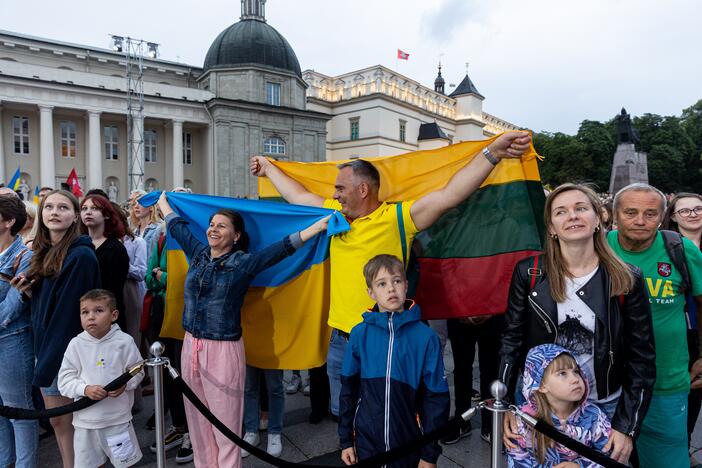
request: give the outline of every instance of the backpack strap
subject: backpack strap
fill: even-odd
[[[672,262],[674,267],[680,272],[682,279],[682,294],[684,295],[691,290],[691,281],[689,271],[687,266],[686,257],[684,249],[683,237],[677,232],[665,230],[660,230],[664,243],[666,251]]]
[[[402,255],[403,265],[407,266],[407,245],[405,232],[403,215],[402,210],[402,202],[398,202],[396,205],[396,209],[398,225],[400,237],[400,241],[402,250]]]
[[[537,284],[539,280],[543,275],[543,271],[539,267],[540,255],[536,255],[531,257],[530,262],[530,266],[527,271],[527,273],[530,278],[530,282],[529,291],[533,290]]]
[[[157,243],[158,253],[159,260],[160,260],[163,250],[165,244],[165,240],[166,238],[165,233],[161,232]]]

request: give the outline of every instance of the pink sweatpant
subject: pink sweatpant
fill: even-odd
[[[243,412],[245,377],[245,355],[243,341],[220,341],[194,338],[186,332],[182,350],[182,375],[183,379],[216,417],[237,434],[241,435]],[[242,467],[240,448],[224,436],[206,420],[188,400],[184,398],[186,417],[194,454],[194,463],[196,467]]]

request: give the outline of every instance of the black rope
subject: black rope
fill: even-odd
[[[0,406],[0,416],[8,419],[21,420],[33,420],[43,418],[52,418],[61,416],[81,410],[91,406],[101,400],[95,400],[85,397],[63,406],[40,411],[39,410],[18,408],[4,406]],[[132,374],[126,372],[103,387],[108,392],[113,391],[122,387],[132,378]]]
[[[272,465],[282,468],[291,468],[315,466],[319,468],[334,468],[333,466],[321,465],[313,465],[290,462],[273,456],[261,449],[246,442],[217,418],[205,405],[179,375],[175,378],[171,376],[176,386],[182,393],[200,412],[209,422],[234,443],[258,458]],[[466,424],[460,417],[455,417],[445,425],[418,438],[388,451],[360,461],[353,466],[357,468],[366,468],[382,466],[415,452],[421,447],[442,438]]]
[[[605,454],[593,448],[589,447],[578,441],[564,434],[554,427],[539,419],[533,428],[562,445],[576,452],[580,455],[606,468],[628,468],[628,466],[617,461],[609,457]]]
[[[315,466],[319,468],[333,468],[332,466],[322,465],[314,465],[290,462],[273,456],[261,449],[246,442],[223,423],[212,413],[183,380],[180,376],[175,377],[171,375],[177,388],[205,417],[209,422],[234,443],[258,458],[274,466],[282,468],[291,468]],[[366,468],[383,466],[415,452],[421,447],[437,440],[459,429],[467,423],[458,415],[443,426],[433,431],[424,434],[418,438],[402,445],[364,460],[361,460],[353,466],[357,468]],[[534,429],[582,456],[606,468],[628,468],[627,465],[622,464],[610,458],[606,455],[571,438],[550,425],[538,420]]]

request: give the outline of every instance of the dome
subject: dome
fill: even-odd
[[[256,65],[289,71],[301,77],[301,70],[297,57],[287,40],[274,28],[263,21],[255,19],[245,19],[232,25],[220,33],[209,48],[204,63],[204,71],[219,68],[226,68],[247,65]]]

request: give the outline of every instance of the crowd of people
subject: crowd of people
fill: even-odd
[[[702,195],[684,192],[670,199],[650,184],[631,184],[604,201],[586,185],[563,184],[548,193],[544,209],[544,253],[518,261],[513,271],[506,313],[447,320],[444,339],[421,317],[421,306],[407,297],[407,249],[416,235],[472,195],[503,158],[518,158],[530,148],[529,134],[511,131],[498,137],[455,174],[443,188],[416,199],[391,204],[379,199],[380,175],[372,163],[360,159],[339,165],[334,197],[327,200],[309,191],[262,156],[251,158],[251,174],[269,179],[287,202],[339,210],[350,223],[350,230],[332,237],[329,325],[332,329],[325,366],[310,370],[311,424],[330,416],[337,422],[342,461],[348,466],[403,444],[448,422],[451,401],[442,356],[446,336],[453,351],[455,415],[468,410],[477,393],[487,397],[489,383],[498,378],[507,385],[509,401],[581,442],[631,466],[685,468],[693,464],[688,448],[702,400],[702,365],[697,312],[702,313]],[[0,370],[0,404],[21,408],[55,408],[81,398],[107,401],[50,421],[65,467],[132,466],[142,457],[131,416],[142,408],[142,396],[149,393],[148,377],[141,374],[119,389],[107,393],[103,387],[145,356],[149,342],[164,340],[168,358],[194,392],[222,422],[254,446],[260,443],[260,430],[267,430],[267,452],[281,456],[285,389],[282,370],[248,366],[242,340],[241,309],[253,278],[326,230],[328,217],[259,250],[251,251],[243,216],[226,208],[211,214],[204,243],[195,236],[188,222],[173,211],[164,192],[155,207],[140,204],[143,191],[132,192],[125,208],[110,201],[102,189],[91,190],[80,200],[67,190],[41,190],[39,207],[23,203],[13,191],[0,187],[0,350],[7,360]],[[214,428],[166,379],[164,398],[173,425],[164,438],[167,450],[178,448],[176,462],[206,466],[237,467],[248,454]],[[535,431],[507,412],[503,441],[510,466],[580,467],[596,465]],[[189,259],[182,314],[183,341],[161,335],[169,265],[164,247],[167,232],[178,242]],[[38,422],[0,419],[0,466],[36,467]],[[436,465],[442,446],[458,442],[473,430],[469,421],[441,440],[413,450],[391,466],[429,468]],[[491,443],[491,418],[483,411],[480,437]],[[477,344],[481,386],[478,393],[471,384]],[[297,372],[291,390],[303,387]]]

